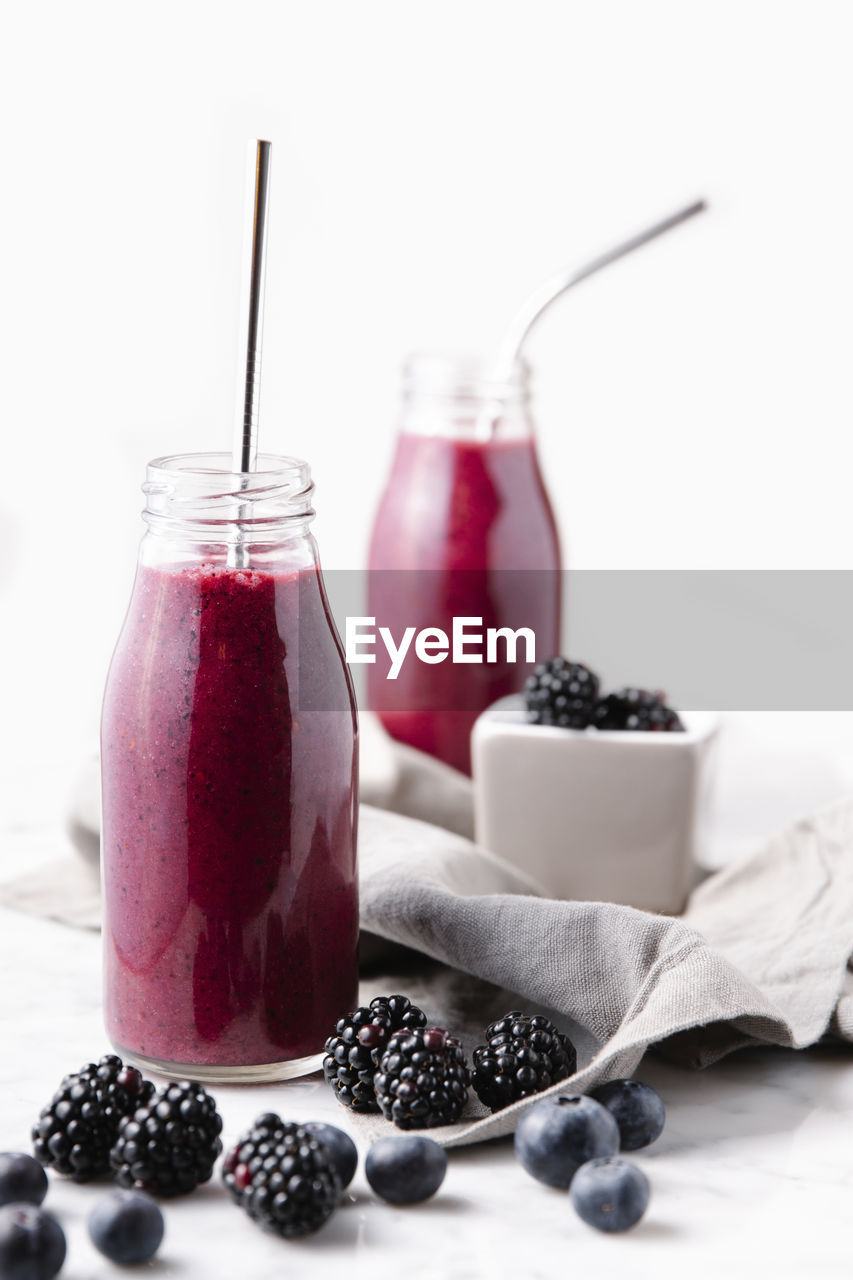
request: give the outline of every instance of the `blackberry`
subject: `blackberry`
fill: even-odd
[[[552,1084],[567,1078],[577,1069],[576,1051],[570,1040],[542,1015],[530,1016],[514,1011],[487,1026],[485,1034],[486,1044],[475,1047],[472,1057],[473,1064],[472,1085],[480,1100],[495,1112],[518,1100],[540,1092]]]
[[[587,727],[591,723],[599,692],[599,678],[587,667],[579,663],[573,663],[562,657],[557,657],[535,667],[525,684],[524,693],[528,722],[535,724],[580,729]]]
[[[165,1085],[149,1102],[121,1120],[117,1140],[111,1149],[110,1158],[116,1181],[124,1189],[138,1189],[163,1197],[186,1194],[210,1179],[215,1162],[222,1148],[220,1137],[222,1122],[212,1097],[201,1085],[187,1081]]]
[[[259,1116],[254,1125],[227,1154],[223,1166],[223,1180],[233,1200],[260,1226],[285,1238],[304,1236],[319,1229],[333,1213],[341,1200],[342,1190],[334,1155],[329,1145],[300,1125],[283,1121],[274,1112]]]
[[[470,1075],[461,1043],[441,1028],[430,1028],[396,1032],[391,1038],[383,1055],[374,1082],[377,1101],[384,1116],[402,1129],[420,1129],[449,1124],[458,1120],[467,1098]]]
[[[379,1111],[373,1083],[380,1059],[394,1031],[421,1028],[426,1025],[426,1015],[404,995],[395,994],[387,997],[377,997],[367,1006],[362,1006],[340,1019],[326,1042],[323,1069],[325,1078],[332,1086],[340,1103],[358,1113],[374,1113]]]
[[[154,1092],[154,1085],[144,1079],[137,1069],[125,1066],[117,1055],[105,1055],[97,1064],[91,1063],[64,1078],[52,1100],[42,1111],[32,1131],[35,1156],[42,1165],[49,1166],[79,1182],[83,1182],[108,1175],[110,1170],[110,1149],[116,1139],[121,1119],[149,1100]]]
[[[684,731],[684,726],[677,712],[665,704],[664,695],[660,692],[654,693],[636,688],[624,688],[601,699],[595,708],[593,722],[596,728],[603,730],[658,732]]]

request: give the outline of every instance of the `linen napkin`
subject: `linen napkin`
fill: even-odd
[[[853,995],[845,987],[845,972],[853,950],[853,799],[847,799],[771,840],[758,854],[709,878],[692,895],[686,914],[678,920],[611,904],[547,900],[520,872],[465,840],[419,822],[369,810],[363,810],[362,927],[451,966],[402,989],[422,1002],[428,1017],[459,1033],[469,1049],[488,1020],[514,1007],[550,1010],[578,1044],[580,1069],[573,1078],[491,1116],[472,1106],[470,1117],[430,1135],[451,1147],[512,1133],[522,1113],[542,1097],[567,1091],[585,1092],[608,1079],[631,1075],[648,1047],[654,1045],[674,1060],[705,1067],[736,1049],[760,1043],[802,1049],[828,1034],[853,1043]],[[366,1136],[388,1131],[384,1120],[358,1118]],[[505,1003],[509,992],[518,996],[515,1006]]]

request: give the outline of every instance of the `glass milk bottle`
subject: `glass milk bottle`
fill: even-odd
[[[163,457],[148,465],[144,535],[130,605],[110,668],[103,707],[102,740],[105,1009],[107,1030],[118,1052],[163,1074],[209,1081],[281,1079],[316,1068],[329,1028],[356,999],[358,914],[356,873],[357,723],[351,684],[326,598],[315,542],[309,531],[313,485],[305,462],[263,455],[251,474],[234,474],[227,454]]]
[[[559,541],[554,517],[540,469],[529,410],[527,366],[519,360],[510,375],[496,380],[483,364],[435,356],[417,356],[405,366],[403,406],[391,472],[374,521],[369,560],[368,613],[398,639],[406,627],[437,628],[451,634],[454,618],[481,618],[483,628],[533,629],[538,662],[559,652],[561,594]],[[497,660],[489,662],[483,647],[480,661],[426,663],[410,656],[392,681],[380,645],[376,649],[377,663],[368,667],[369,703],[393,737],[470,773],[470,732],[477,715],[498,698],[520,690],[532,665],[500,645]]]

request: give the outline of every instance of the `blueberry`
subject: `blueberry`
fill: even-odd
[[[99,1199],[92,1210],[88,1222],[89,1234],[93,1244],[109,1260],[122,1265],[130,1265],[148,1262],[156,1253],[163,1239],[165,1227],[163,1215],[158,1205],[147,1195],[139,1191],[115,1190]]]
[[[613,1233],[627,1231],[639,1221],[648,1206],[650,1190],[646,1176],[637,1166],[621,1157],[595,1159],[580,1167],[572,1182],[570,1192],[572,1203],[579,1216],[589,1225],[603,1232]]]
[[[610,1111],[616,1121],[620,1132],[622,1151],[637,1150],[654,1142],[663,1130],[665,1119],[665,1108],[659,1094],[648,1085],[634,1079],[620,1079],[607,1083],[591,1095]]]
[[[51,1280],[60,1271],[66,1256],[66,1243],[63,1231],[56,1219],[36,1205],[17,1203],[0,1207],[0,1276],[5,1280]]]
[[[521,1164],[531,1176],[552,1187],[567,1188],[579,1166],[594,1158],[615,1155],[619,1148],[619,1129],[611,1113],[591,1098],[579,1095],[561,1095],[539,1102],[522,1116],[515,1134],[515,1153]]]
[[[349,1135],[335,1126],[322,1122],[312,1122],[304,1125],[305,1129],[312,1133],[320,1140],[326,1143],[330,1150],[340,1179],[342,1188],[346,1188],[352,1180],[358,1164],[358,1150]]]
[[[9,1203],[27,1203],[37,1206],[43,1202],[48,1188],[48,1181],[44,1169],[36,1159],[28,1154],[5,1152],[0,1154],[0,1206]]]
[[[415,1204],[426,1200],[434,1194],[442,1184],[447,1168],[446,1152],[433,1140],[420,1136],[382,1138],[375,1142],[368,1152],[365,1163],[365,1173],[368,1183],[378,1196],[392,1204]]]

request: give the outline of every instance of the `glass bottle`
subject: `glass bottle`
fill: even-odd
[[[539,465],[529,407],[527,366],[519,361],[511,377],[497,381],[477,362],[428,355],[412,357],[405,367],[403,405],[392,469],[375,518],[369,556],[368,613],[398,639],[407,626],[452,631],[453,618],[479,618],[485,628],[529,628],[535,632],[537,662],[559,653],[561,595],[559,538]],[[394,680],[388,678],[389,666],[377,644],[376,663],[368,667],[368,700],[394,738],[432,754],[457,769],[470,773],[470,733],[477,715],[498,698],[520,690],[533,664],[499,647],[497,660],[488,662],[486,650],[469,646],[467,662],[407,660]]]
[[[110,667],[102,715],[102,753],[105,1019],[117,1052],[166,1075],[212,1081],[283,1079],[316,1068],[325,1038],[337,1017],[356,1002],[358,916],[356,869],[357,768],[355,703],[342,649],[329,612],[314,539],[309,531],[313,485],[305,462],[261,455],[256,472],[233,474],[228,454],[192,455],[159,458],[148,466],[144,536],[130,605]]]

